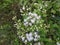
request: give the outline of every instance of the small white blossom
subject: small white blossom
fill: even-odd
[[[32,14],[36,17],[37,17],[37,14],[36,13]]]
[[[36,38],[39,36],[36,34],[35,37]]]
[[[37,41],[37,38],[34,38],[34,41]]]
[[[35,17],[38,19],[39,19],[42,17],[40,16]]]
[[[26,9],[29,10],[29,8]]]
[[[30,26],[32,26],[32,23],[29,23]]]
[[[39,38],[40,38],[39,34],[38,37]]]
[[[41,45],[40,41],[39,43],[38,41],[38,45]]]
[[[28,35],[30,34],[26,33],[26,37],[30,36]]]
[[[26,43],[27,43],[27,40],[23,41]]]
[[[37,35],[37,32],[34,32],[35,35]]]
[[[32,18],[31,23],[34,23],[36,21],[33,19]]]
[[[35,5],[39,3],[34,3],[34,5]]]
[[[42,6],[39,8],[42,9]]]
[[[29,12],[28,15],[31,15],[33,13]]]
[[[26,40],[25,39],[25,37],[22,37],[22,41]]]
[[[22,8],[21,10],[20,8],[20,12],[23,12]]]
[[[57,45],[60,45],[59,41],[58,43],[57,41]]]
[[[26,35],[27,40],[29,40],[29,34],[27,32]]]
[[[25,9],[24,5],[22,9],[25,10]]]
[[[46,7],[49,5],[45,4]]]
[[[24,19],[24,23],[25,22],[28,20]]]
[[[52,15],[52,17],[55,17],[55,15]]]

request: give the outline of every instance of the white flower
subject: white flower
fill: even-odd
[[[57,45],[60,45],[59,41],[58,43],[57,41]]]
[[[24,23],[25,22],[28,20],[24,19]]]
[[[32,26],[32,23],[29,23],[30,26]]]
[[[52,15],[52,17],[55,17],[55,15]]]
[[[37,17],[37,14],[36,13],[32,14],[36,17]]]
[[[39,8],[42,9],[42,6]]]
[[[29,8],[26,9],[29,10]]]
[[[37,32],[34,32],[35,35],[37,35]]]
[[[31,23],[34,23],[36,21],[33,19],[32,18]]]
[[[40,38],[39,34],[38,37],[39,38]]]
[[[33,13],[29,12],[28,15],[31,15]]]
[[[14,27],[18,26],[16,25],[18,24],[14,24]]]
[[[37,41],[37,38],[34,38],[34,41]]]
[[[40,17],[42,16],[39,16],[35,18],[39,19],[42,18]]]
[[[24,5],[22,9],[25,10],[25,9]]]
[[[32,32],[29,33],[30,41],[33,40]]]
[[[20,12],[23,12],[22,8],[21,10],[20,8]]]
[[[29,40],[29,34],[27,32],[26,35],[27,40]]]
[[[40,41],[39,43],[38,41],[38,45],[41,45]]]
[[[34,3],[34,5],[35,5],[39,3]]]
[[[26,33],[26,37],[28,41],[32,41],[33,39],[31,31],[28,35],[28,33]]]
[[[30,36],[28,35],[30,34],[26,33],[26,37]]]
[[[39,36],[36,34],[35,37],[36,38]]]
[[[22,37],[22,41],[26,40],[25,39],[25,37]]]

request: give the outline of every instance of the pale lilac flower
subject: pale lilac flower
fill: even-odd
[[[27,40],[23,41],[26,43],[27,43]]]
[[[32,41],[33,39],[31,31],[29,34],[27,32],[26,37],[28,41]]]
[[[29,34],[30,38],[32,36],[32,32],[30,32]]]
[[[33,39],[33,37],[30,37],[30,41],[34,40]]]

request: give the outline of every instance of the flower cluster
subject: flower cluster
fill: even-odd
[[[33,41],[38,41],[38,40],[40,37],[40,35],[38,35],[38,32],[33,32],[35,33],[29,32],[31,33],[26,33],[25,36],[20,36],[20,37],[25,44],[28,40],[28,42]]]
[[[39,14],[29,12],[28,15],[29,16],[25,19],[24,20],[24,25],[26,26],[30,25],[28,26],[32,26],[32,24],[33,24],[41,18],[42,17],[37,15]]]

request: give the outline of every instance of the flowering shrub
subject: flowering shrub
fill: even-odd
[[[55,23],[54,21],[57,21],[57,20],[53,20],[56,19],[56,15],[59,8],[58,3],[57,3],[58,1],[56,0],[56,1],[52,1],[52,2],[51,1],[40,1],[39,0],[37,1],[35,0],[35,1],[32,1],[32,3],[28,1],[26,1],[24,2],[24,5],[22,5],[22,8],[20,10],[21,15],[23,17],[23,20],[19,19],[19,20],[16,20],[16,18],[12,20],[15,20],[16,24],[14,24],[17,29],[17,34],[19,36],[19,38],[21,38],[23,42],[31,42],[33,40],[33,41],[40,41],[40,42],[43,41],[43,42],[48,42],[45,44],[48,45],[49,42],[51,43],[51,42],[54,42],[55,43],[58,40],[59,37],[56,36],[56,34],[54,32],[57,30],[55,28],[60,27],[57,25],[57,23]],[[35,31],[37,31],[38,32],[38,36]],[[55,5],[57,5],[55,6]],[[21,22],[21,21],[23,21]],[[51,44],[51,45],[53,45]],[[29,3],[28,3],[29,2]],[[28,3],[28,4],[27,4]],[[30,3],[31,3],[31,4]],[[56,3],[56,4],[55,3]],[[58,16],[57,16],[58,17]],[[53,23],[54,23],[54,24]],[[56,32],[57,33],[57,32]],[[54,35],[55,35],[55,36]],[[56,39],[55,39],[56,38]],[[55,44],[54,44],[55,45]]]
[[[1,5],[0,5],[0,11],[1,13],[0,13],[1,16],[0,17],[1,19],[0,19],[0,25],[2,25],[0,26],[0,29],[3,29],[3,30],[6,29],[8,31],[9,30],[10,33],[9,33],[11,36],[9,37],[9,41],[12,43],[12,42],[15,41],[15,43],[10,45],[35,45],[33,44],[35,42],[36,43],[37,42],[39,45],[41,44],[41,45],[60,45],[59,41],[60,42],[60,0],[2,0],[0,3]],[[16,36],[14,36],[15,38],[13,39],[13,36],[12,33],[11,33],[12,31],[15,33]],[[13,39],[13,41],[10,41],[10,38],[11,38],[11,40]],[[3,17],[2,15],[4,15]],[[18,42],[20,42],[18,43]],[[13,30],[14,30],[14,31]],[[4,45],[4,44],[3,44]],[[7,45],[7,44],[6,44]],[[37,45],[37,44],[36,44]]]

